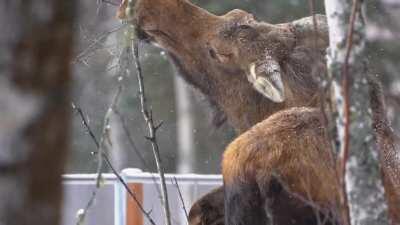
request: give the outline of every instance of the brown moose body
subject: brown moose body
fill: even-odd
[[[327,25],[324,16],[317,16],[319,28],[316,33],[312,25],[304,26],[305,19],[277,25],[256,21],[251,14],[240,10],[234,10],[222,16],[216,16],[184,0],[136,0],[133,20],[142,39],[155,43],[168,52],[184,79],[207,96],[212,104],[223,113],[227,120],[241,135],[228,146],[224,154],[222,165],[224,185],[205,196],[195,203],[190,212],[190,225],[263,225],[267,224],[284,225],[294,224],[303,225],[316,225],[321,218],[328,224],[336,224],[335,211],[338,200],[338,189],[332,157],[329,153],[329,149],[321,114],[317,107],[319,103],[319,75],[325,72],[325,51],[328,41]],[[120,18],[124,18],[128,0],[124,1],[118,12]],[[375,94],[379,95],[381,90],[375,89]]]

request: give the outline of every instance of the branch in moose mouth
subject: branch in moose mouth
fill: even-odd
[[[284,102],[285,98],[284,88],[281,75],[281,70],[279,64],[274,60],[270,57],[266,56],[266,60],[259,62],[251,63],[249,67],[249,72],[247,77],[249,81],[258,92],[274,102],[279,103]]]

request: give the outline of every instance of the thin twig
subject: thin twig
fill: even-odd
[[[121,75],[118,79],[120,83],[119,88],[122,88],[122,81],[131,74],[132,63],[133,59],[133,50],[129,44],[123,48],[119,56],[118,61],[119,68]],[[129,130],[127,124],[123,115],[117,107],[114,110],[115,115],[119,118],[123,130],[130,146],[134,151],[141,162],[143,166],[147,171],[151,170],[146,161],[137,147]],[[161,192],[157,184],[155,176],[151,172],[151,177],[154,182],[153,183],[156,190],[159,195],[160,200],[161,198]],[[126,35],[129,35],[129,32],[125,32]]]
[[[86,129],[86,130],[89,134],[91,138],[95,144],[97,149],[98,149],[100,145],[91,128],[89,125],[87,120],[83,113],[82,109],[73,102],[70,104],[72,105],[72,109],[76,111],[80,117],[82,123]]]
[[[101,179],[102,181],[101,171],[103,159],[102,158],[102,154],[98,154],[99,158],[98,157],[98,162],[96,175],[97,173],[96,180],[96,184],[94,189],[92,192],[91,196],[84,209],[81,209],[84,211],[78,211],[77,216],[77,225],[85,224],[84,223],[87,213],[92,206],[97,195],[97,193],[101,186]],[[87,120],[84,118],[82,110],[73,103],[71,104],[72,108],[77,111],[77,113],[81,116],[82,120],[82,123],[86,126],[88,125]],[[103,152],[100,148],[101,145],[99,143],[95,137],[94,134],[91,129],[88,129],[89,134],[93,140],[94,140],[96,145],[97,151],[102,152]]]
[[[104,3],[114,6],[119,6],[119,3],[113,1],[107,0],[100,0],[100,4],[103,3]]]
[[[353,44],[354,26],[356,18],[359,2],[358,0],[353,0],[353,2],[347,36],[346,47],[346,52],[343,66],[342,70],[342,81],[344,104],[344,137],[342,141],[342,147],[338,163],[339,163],[339,169],[341,189],[341,199],[342,221],[345,225],[351,225],[350,219],[349,206],[347,194],[346,182],[345,178],[346,174],[346,167],[349,155],[350,139],[350,94],[349,85],[350,81],[349,76],[349,63],[350,55],[352,48]]]
[[[109,35],[122,29],[127,25],[124,24],[122,25],[117,27],[113,29],[103,32],[100,34],[94,39],[93,40],[91,44],[80,53],[78,54],[73,62],[74,64],[78,62],[85,61],[86,56],[90,54],[91,52],[96,50],[95,47],[100,44],[100,42],[104,41]]]
[[[118,181],[122,184],[129,195],[137,205],[141,211],[152,225],[156,225],[149,212],[145,211],[141,203],[138,199],[134,193],[112,165],[111,161],[108,156],[103,150],[101,153],[103,158],[107,165],[115,176],[117,177]],[[86,129],[97,148],[98,149],[100,148],[100,144],[93,132],[93,131],[88,123],[86,118],[81,108],[72,103],[72,106],[74,110],[76,110],[80,117],[83,125]],[[88,203],[85,209],[85,213],[90,206],[91,206],[96,194],[97,193],[93,192],[91,198]],[[100,152],[94,152],[97,154]]]
[[[96,177],[96,183],[95,188],[92,192],[91,196],[88,202],[83,210],[78,212],[78,219],[77,223],[78,225],[83,224],[86,217],[88,211],[91,207],[92,206],[97,195],[98,190],[101,188],[102,175],[103,161],[103,157],[105,145],[105,142],[108,136],[109,132],[109,122],[110,112],[113,105],[112,104],[108,110],[105,117],[104,118],[104,123],[103,130],[101,138],[100,143],[96,140],[96,144],[98,153],[97,155],[98,157],[98,162],[96,172],[97,176]],[[72,105],[73,109],[77,109],[76,105],[72,103]],[[94,138],[94,133],[90,132],[91,137]],[[119,94],[120,93],[118,93],[113,102],[118,98]],[[82,110],[79,109],[78,112],[83,115]],[[86,119],[84,123],[88,123],[86,121]]]
[[[324,123],[324,127],[326,127],[326,136],[330,138],[329,131],[329,121],[325,107],[326,95],[327,89],[326,91],[325,85],[326,87],[329,83],[326,78],[328,78],[325,76],[324,78],[322,74],[321,74],[319,78],[320,78],[320,82],[319,95],[320,100],[319,104],[322,115],[323,123]],[[312,17],[313,27],[313,48],[312,55],[313,61],[316,62],[319,57],[319,56],[316,55],[319,54],[318,45],[318,26],[317,19],[315,13],[315,0],[308,0],[309,9],[309,13]],[[334,160],[333,156],[331,159]],[[319,65],[315,65],[313,66],[317,66]],[[327,139],[330,140],[332,139]]]
[[[122,128],[124,132],[129,144],[139,158],[143,166],[146,170],[150,171],[150,168],[146,162],[145,158],[143,156],[137,147],[128,128],[127,124],[124,117],[120,111],[116,109],[115,108],[115,113],[119,118],[120,121],[122,125]],[[151,174],[151,179],[153,180],[154,186],[158,194],[161,195],[161,190],[160,192],[159,186],[156,185],[156,179],[152,172]]]
[[[177,177],[173,177],[175,184],[176,187],[178,192],[181,203],[182,204],[182,208],[185,214],[187,221],[189,221],[188,213],[185,205],[183,197],[181,192],[180,187],[176,178]]]
[[[313,33],[314,45],[314,50],[317,51],[318,33],[318,25],[315,13],[315,0],[308,0],[309,6],[309,10],[312,17],[313,25],[313,29],[314,35]]]
[[[331,84],[331,80],[329,80],[325,73],[321,73],[320,77],[319,97],[320,99],[319,104],[320,110],[322,114],[322,120],[323,124],[326,129],[325,135],[328,140],[332,140],[332,137],[330,127],[330,120],[327,113],[326,108],[326,93],[328,92],[328,88]],[[309,12],[312,17],[313,25],[313,51],[312,53],[313,61],[317,61],[319,52],[318,45],[318,21],[316,17],[315,10],[315,0],[308,0],[309,8]],[[335,165],[334,160],[335,158],[333,154],[333,149],[331,145],[329,145],[329,156],[333,167]]]
[[[161,189],[162,201],[161,202],[164,210],[165,220],[166,225],[171,225],[171,217],[170,213],[168,197],[163,165],[162,164],[160,155],[159,146],[157,140],[156,131],[162,126],[162,122],[157,125],[154,124],[152,111],[147,108],[147,105],[143,80],[141,65],[139,59],[139,43],[137,39],[133,39],[132,42],[133,55],[137,73],[137,77],[139,88],[139,95],[141,106],[141,111],[148,128],[148,136],[145,138],[151,143],[154,157],[156,162],[158,172],[160,176],[160,185]]]
[[[321,73],[320,77],[319,98],[320,98],[319,105],[322,117],[322,122],[325,129],[324,135],[328,143],[328,150],[329,164],[332,168],[336,168],[336,158],[334,154],[334,140],[332,132],[332,116],[333,110],[327,107],[327,105],[331,107],[333,106],[330,102],[326,102],[327,98],[326,93],[328,93],[332,83],[332,78],[329,78],[326,73]],[[314,50],[312,56],[313,57],[316,62],[318,51],[318,26],[317,19],[315,13],[315,0],[308,0],[309,6],[309,12],[312,17],[313,23],[313,46]],[[336,171],[335,182],[339,188],[340,180],[338,175]],[[325,224],[327,217],[325,217],[325,221],[318,221],[319,224],[320,223]],[[336,208],[339,208],[341,206],[336,205]],[[318,220],[321,219],[317,217]]]
[[[319,65],[317,64],[319,56],[318,57],[319,52],[318,47],[318,26],[316,17],[315,12],[315,0],[308,0],[309,12],[309,13],[312,17],[313,29],[312,42],[313,42],[311,54],[312,59],[314,63],[313,67],[318,67]],[[323,86],[323,82],[321,82],[320,82],[319,95],[320,101],[319,103],[323,121],[323,122],[326,128],[327,127],[328,121],[325,109],[325,91]],[[322,225],[321,217],[320,215],[321,209],[315,207],[316,205],[311,206],[311,207],[314,212],[317,222],[318,225]],[[313,202],[313,200],[309,192],[309,190],[307,190],[307,197],[309,202]],[[322,81],[322,75],[320,75],[320,80]],[[309,175],[307,180],[309,183]],[[312,72],[313,68],[311,68]],[[326,131],[326,135],[328,135]],[[284,186],[284,184],[281,185]]]
[[[150,170],[150,168],[146,162],[146,160],[145,159],[136,145],[129,130],[124,117],[120,111],[116,109],[114,112],[118,117],[120,121],[124,132],[129,144],[139,158],[139,159],[143,165],[143,166],[146,170]]]

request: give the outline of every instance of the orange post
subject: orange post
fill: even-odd
[[[131,199],[129,195],[127,196],[126,215],[126,220],[127,218],[126,224],[129,225],[143,225],[143,215],[138,206],[136,202]],[[143,184],[137,183],[130,183],[132,184],[128,184],[129,188],[135,193],[136,197],[141,204],[143,204]]]

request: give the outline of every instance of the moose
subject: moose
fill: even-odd
[[[240,225],[259,225],[318,224],[318,219],[323,216],[329,225],[341,223],[336,216],[339,185],[336,178],[335,167],[326,134],[327,128],[322,120],[319,76],[325,72],[325,50],[328,44],[328,29],[325,16],[315,15],[319,27],[315,31],[310,18],[305,18],[288,23],[274,24],[258,21],[249,13],[237,9],[220,16],[214,15],[198,7],[186,0],[137,0],[133,12],[133,19],[129,21],[134,24],[141,40],[157,45],[167,51],[171,59],[178,69],[181,76],[190,84],[202,92],[234,128],[239,136],[226,148],[223,158],[222,169],[225,184],[197,201],[192,207],[189,220],[191,225]],[[377,142],[380,149],[386,195],[393,224],[400,222],[400,181],[393,175],[399,172],[400,167],[394,156],[399,150],[399,139],[392,132],[385,116],[384,103],[381,88],[375,77],[369,76],[370,96]],[[128,0],[123,0],[117,14],[120,19],[127,19]]]

